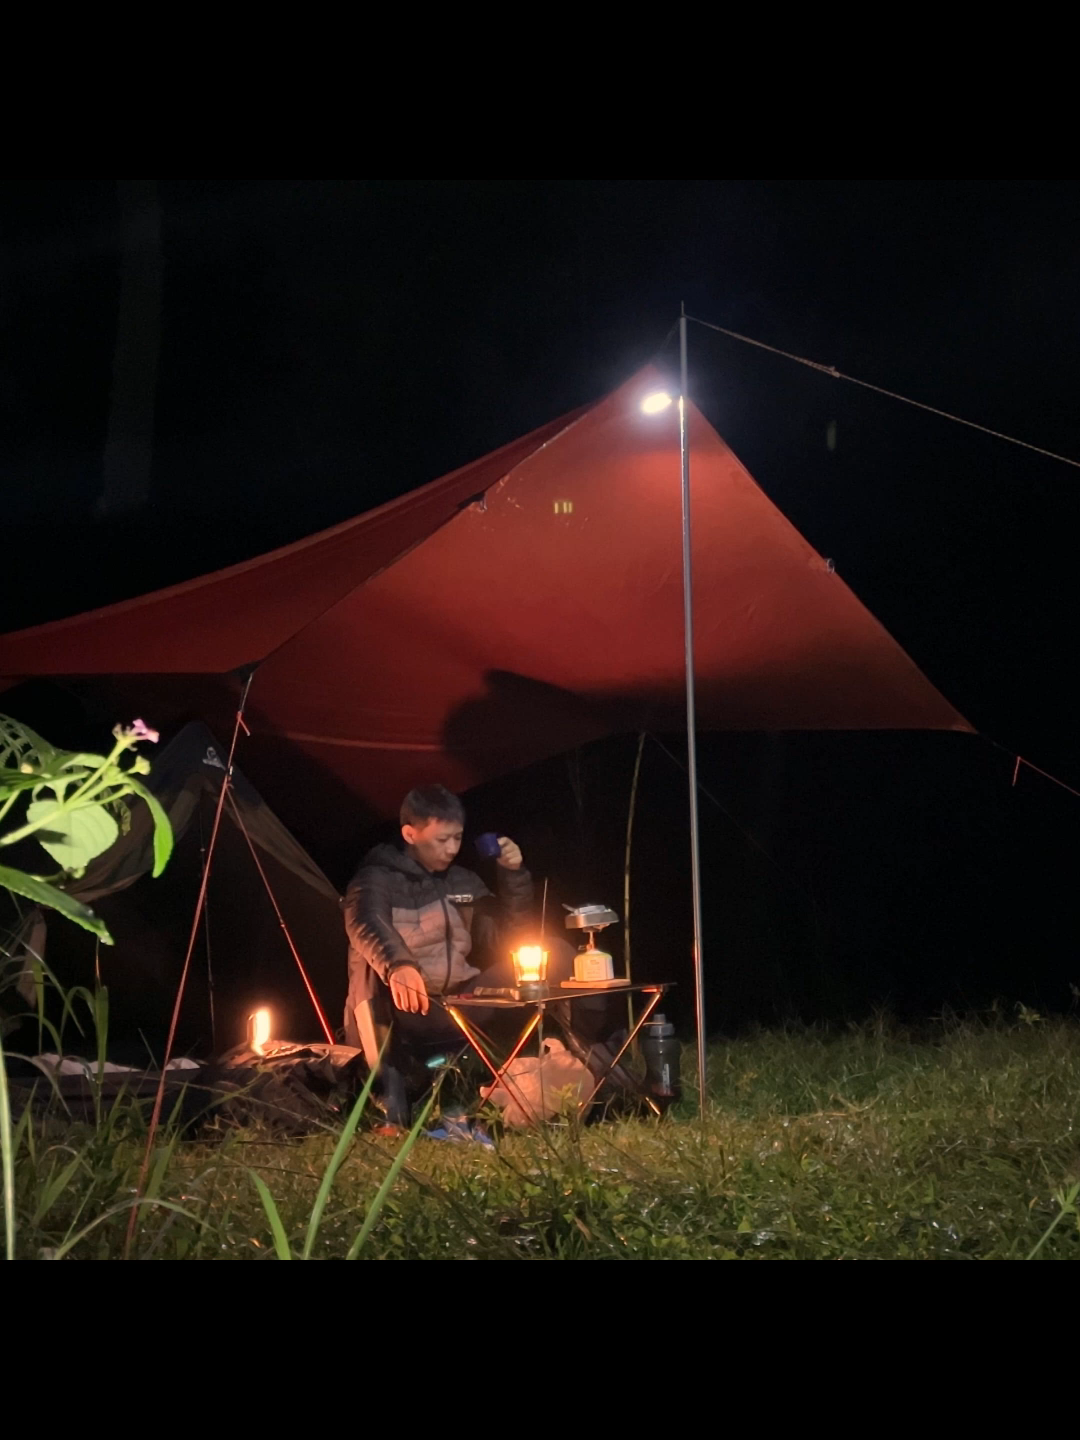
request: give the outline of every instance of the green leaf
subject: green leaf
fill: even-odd
[[[11,753],[22,759],[44,761],[51,760],[57,753],[55,749],[28,727],[5,715],[0,715],[0,751],[5,757]]]
[[[155,861],[152,873],[155,878],[161,874],[171,855],[173,846],[173,832],[168,816],[155,796],[144,786],[128,774],[125,778],[131,792],[139,796],[147,803],[154,821],[154,855]]]
[[[0,866],[0,886],[10,891],[56,911],[97,936],[104,943],[110,945],[114,943],[104,923],[88,908],[64,892],[49,884],[12,867]]]
[[[99,771],[109,763],[108,757],[100,755],[81,752],[58,752],[51,767],[53,773],[61,773],[70,769],[75,768],[91,773]],[[121,767],[114,764],[112,769],[117,770]]]
[[[33,798],[36,803],[42,796],[44,801],[55,806],[64,804],[68,798],[68,790],[78,789],[87,777],[75,775],[48,775],[44,777],[38,775]]]
[[[0,772],[0,799],[5,799],[12,794],[24,790],[34,789],[41,785],[42,781],[41,776],[37,774],[24,774],[20,772],[3,768]]]
[[[54,801],[35,800],[27,809],[27,824],[34,824],[49,816],[47,827],[37,831],[35,837],[65,871],[81,871],[94,858],[110,848],[120,835],[116,820],[99,805],[65,811],[58,810]]]

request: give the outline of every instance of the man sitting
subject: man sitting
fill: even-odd
[[[383,1046],[389,1025],[391,1036],[379,1080],[381,1105],[390,1128],[407,1127],[410,1113],[407,1077],[410,1056],[461,1041],[461,1034],[443,1007],[431,998],[468,992],[481,982],[487,988],[515,985],[510,952],[518,942],[532,939],[533,882],[516,842],[500,836],[496,897],[476,874],[455,863],[462,841],[465,814],[460,800],[441,785],[412,789],[401,805],[400,818],[405,850],[389,844],[376,846],[364,859],[345,893],[344,914],[350,945],[345,1041],[364,1050],[370,1064]],[[555,985],[572,973],[573,950],[564,939],[554,937],[544,942],[549,954],[548,979]],[[470,1009],[470,1017],[483,1027],[495,1012]],[[483,969],[471,963],[474,958],[487,962]],[[597,1003],[582,999],[574,1009]]]

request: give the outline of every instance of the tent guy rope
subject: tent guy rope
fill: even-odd
[[[1057,453],[978,423],[842,372],[835,367],[800,356],[693,316],[687,316],[689,321],[738,341],[780,356],[839,380],[843,380],[863,388],[999,439],[1080,470],[1080,461]]]
[[[335,1043],[333,1033],[281,911],[280,907],[239,810],[230,794],[228,798],[228,804],[234,820],[245,838],[253,861],[265,887],[286,942],[295,961],[327,1042],[331,1047]]]
[[[1016,786],[1021,766],[1025,766],[1073,796],[1080,799],[1080,791],[1060,779],[1051,773],[1035,765],[1014,751],[980,732],[982,739],[1014,760],[1014,765],[1012,779],[1012,787]]]

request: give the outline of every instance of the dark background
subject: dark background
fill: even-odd
[[[1080,368],[1080,187],[1066,182],[878,181],[160,181],[133,192],[103,180],[8,184],[1,207],[0,487],[5,523],[2,629],[37,623],[173,583],[294,540],[426,482],[613,388],[661,348],[684,300],[689,312],[1064,454],[1080,457],[1076,386]],[[1080,801],[1027,769],[1011,787],[1015,752],[1080,789],[1073,672],[1080,472],[691,326],[691,394],[768,494],[965,716],[1012,754],[962,735],[703,736],[700,753],[710,1027],[728,1030],[789,1015],[850,1018],[882,1003],[909,1015],[1004,1001],[1067,1009],[1080,978],[1074,874]],[[475,822],[512,832],[552,885],[551,904],[603,900],[621,912],[626,815],[636,740],[624,736],[495,784],[472,797]],[[646,744],[635,834],[632,930],[636,969],[680,981],[679,1019],[690,1019],[689,902],[683,737]],[[151,322],[119,330],[122,244],[142,206],[159,207],[160,310],[150,487],[143,505],[98,514],[118,340],[137,358]],[[0,702],[62,744],[81,739],[75,706],[37,686]],[[333,880],[343,885],[355,856],[320,853],[318,837],[303,837]]]

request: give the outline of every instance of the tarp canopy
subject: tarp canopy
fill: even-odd
[[[340,827],[346,799],[349,825],[394,812],[409,785],[438,780],[460,790],[602,735],[644,727],[678,729],[683,723],[683,639],[679,451],[676,407],[648,417],[639,404],[661,377],[646,368],[609,396],[421,489],[316,536],[238,566],[122,604],[0,637],[0,676],[137,676],[117,691],[159,728],[199,713],[222,729],[235,707],[238,668],[256,665],[246,716],[251,735],[242,741],[243,764],[302,834]],[[766,496],[701,413],[689,406],[699,724],[720,730],[972,729]]]
[[[338,1026],[345,995],[347,946],[337,891],[240,770],[234,769],[229,803],[224,809],[181,1018],[180,1045],[225,1049],[244,1041],[246,1017],[254,1007],[269,1005],[278,1036],[321,1036],[318,1017],[282,926],[283,922],[333,1029]],[[203,864],[225,771],[223,746],[206,726],[195,722],[185,726],[154,758],[145,782],[169,816],[175,840],[174,854],[161,877],[152,880],[153,826],[148,807],[137,801],[130,804],[130,825],[115,843],[64,889],[93,908],[107,924],[115,945],[98,947],[93,936],[61,918],[32,911],[24,916],[23,937],[66,985],[92,984],[96,963],[110,991],[112,1039],[161,1044],[167,1029],[190,935]]]

